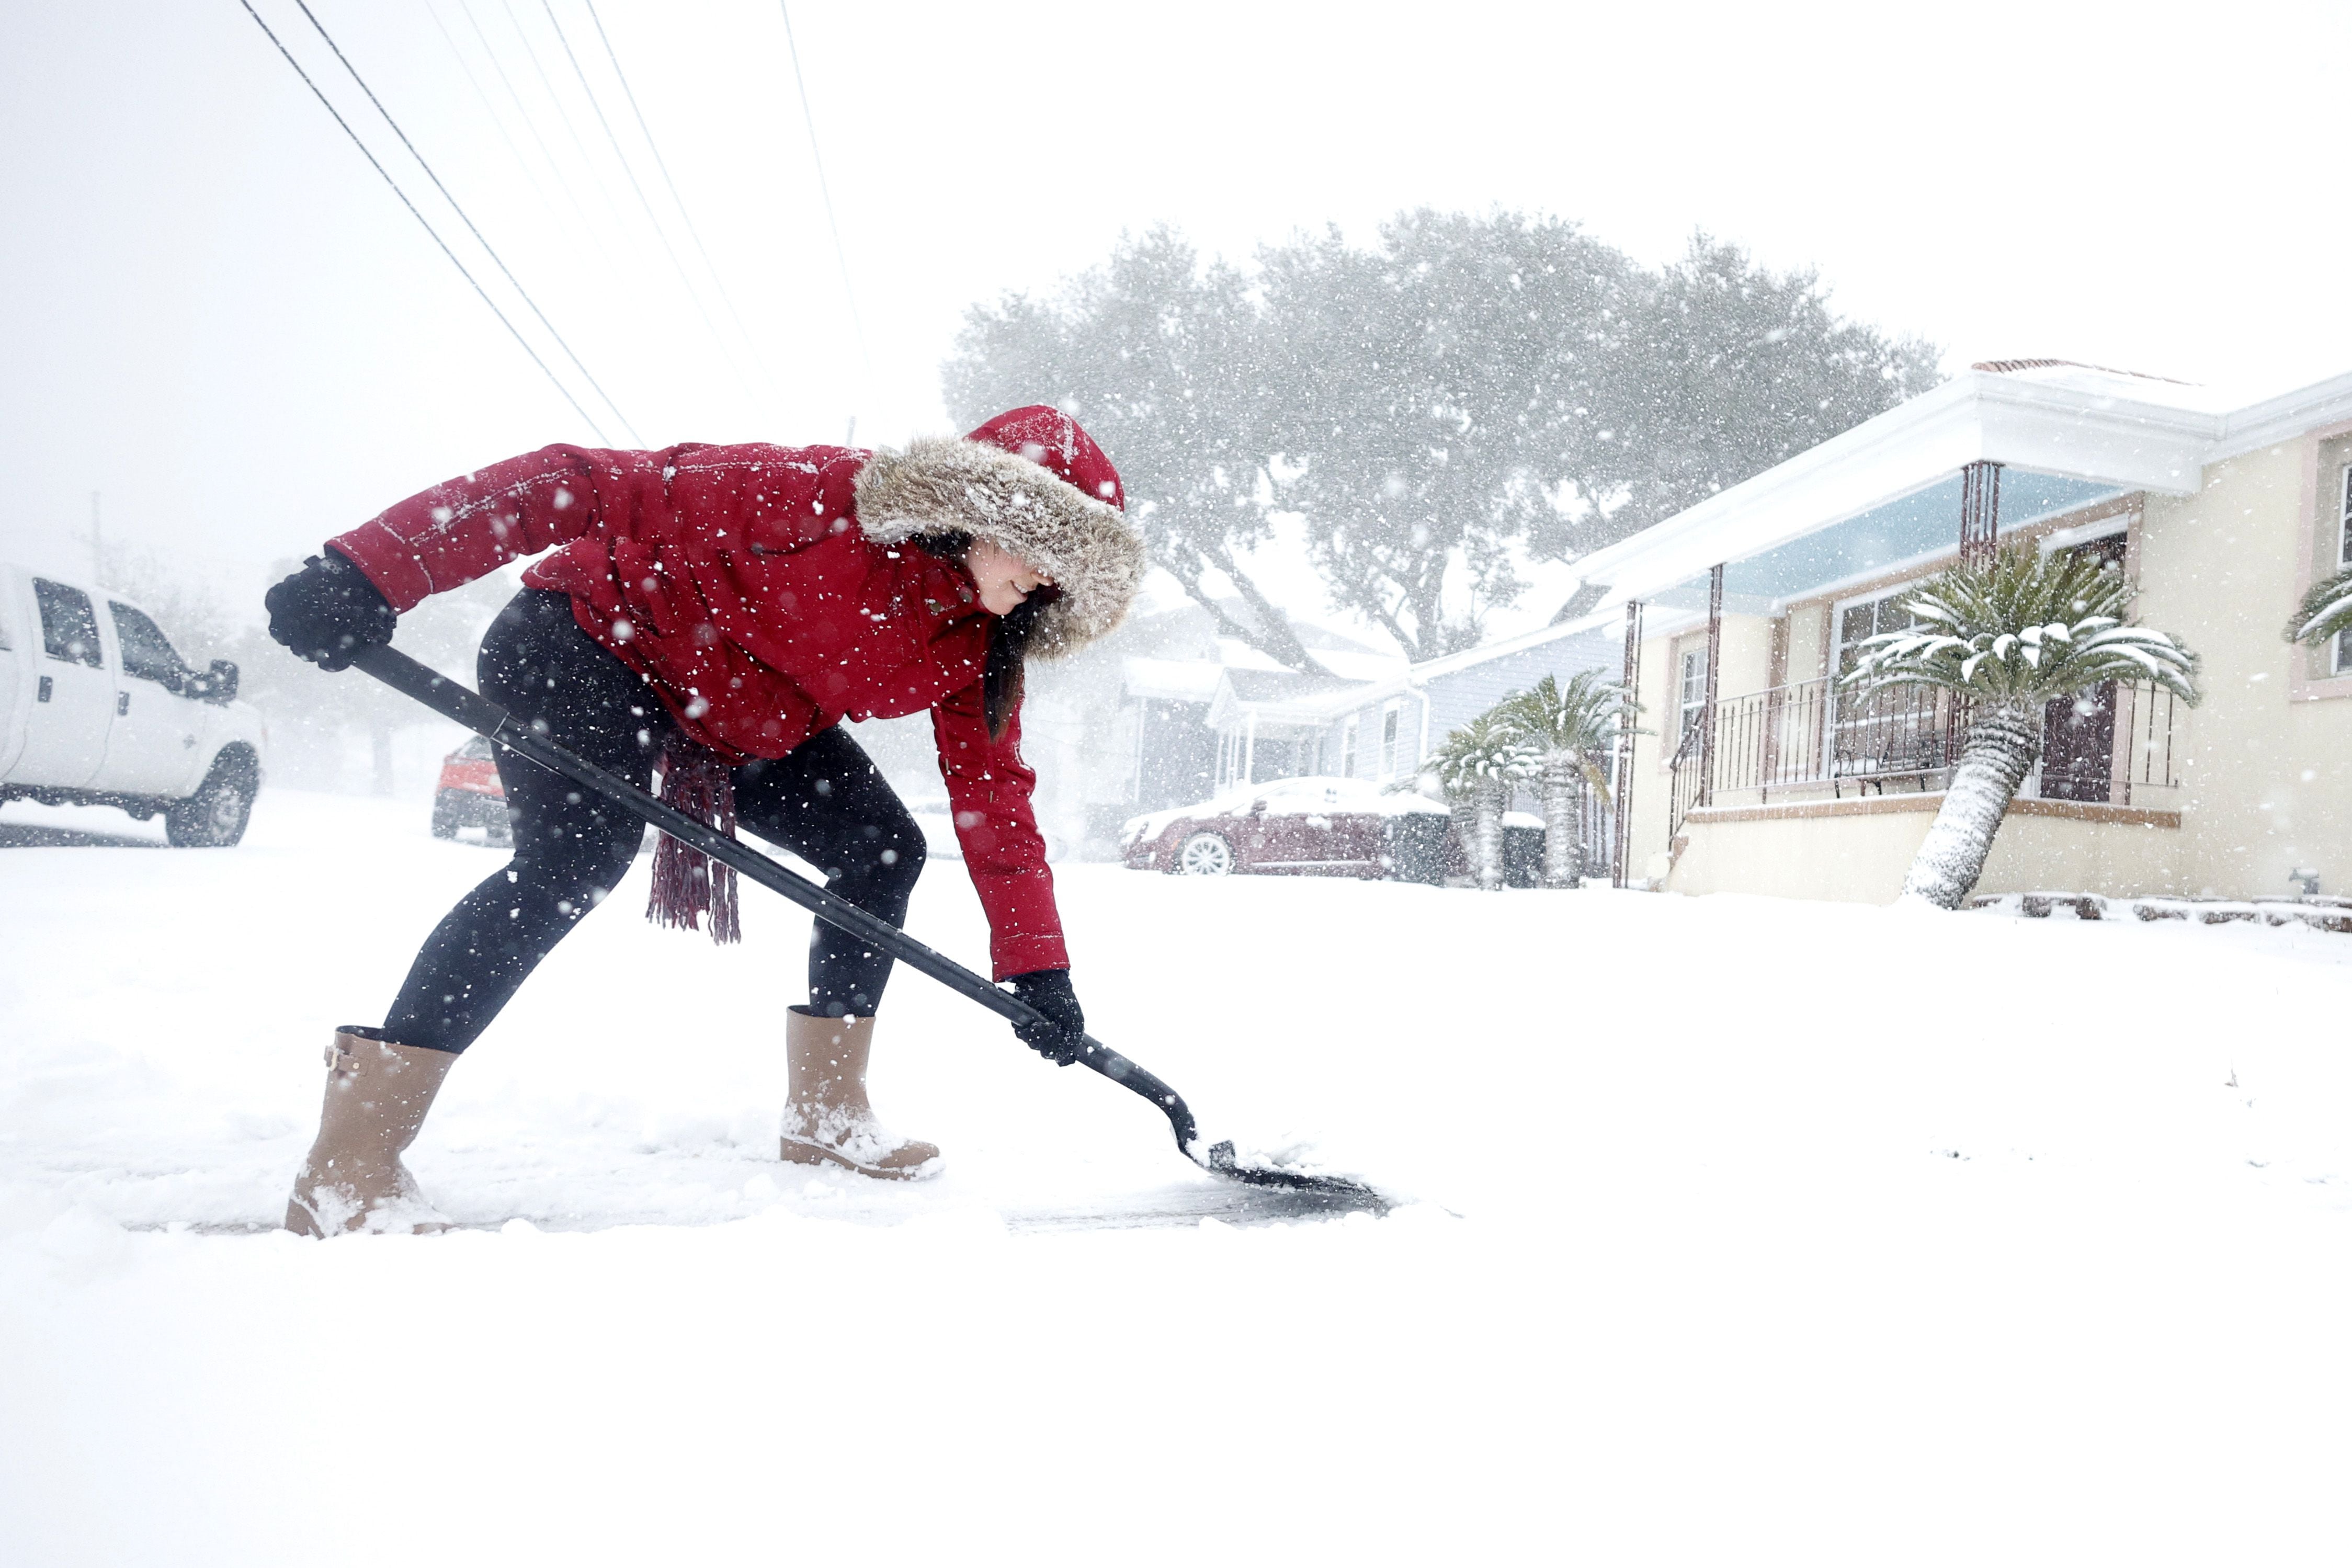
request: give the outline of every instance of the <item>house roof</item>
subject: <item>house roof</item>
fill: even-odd
[[[1596,610],[1509,637],[1412,665],[1410,671],[1410,681],[1414,685],[1499,658],[1530,649],[1622,621],[1622,600],[1620,605],[1604,610]]]
[[[1130,657],[1122,661],[1123,686],[1127,696],[1145,699],[1204,703],[1213,699],[1223,666],[1206,660],[1181,660]]]
[[[1290,724],[1322,723],[1326,702],[1338,698],[1343,710],[1348,699],[1370,687],[1371,682],[1312,676],[1286,669],[1227,668],[1221,672],[1206,718],[1211,726],[1223,728],[1229,721],[1244,719],[1254,710],[1260,723]]]
[[[1206,703],[1214,700],[1222,674],[1229,669],[1252,677],[1266,675],[1283,681],[1319,680],[1326,686],[1345,682],[1381,679],[1402,670],[1406,662],[1395,653],[1381,652],[1294,620],[1293,625],[1312,655],[1329,671],[1328,677],[1307,677],[1236,637],[1213,638],[1214,657],[1185,658],[1130,656],[1122,660],[1122,685],[1128,697],[1174,701]]]
[[[2015,368],[1971,371],[1580,562],[1587,584],[1607,584],[1603,605],[1621,607],[1627,597],[1651,598],[1703,575],[1717,563],[1750,561],[1838,525],[1863,521],[1893,531],[1876,548],[1899,548],[1905,501],[1935,514],[1946,534],[1956,538],[1958,506],[1932,506],[1924,493],[1948,484],[1970,461],[2003,463],[2003,525],[2027,521],[2011,500],[2047,515],[2102,495],[2143,490],[2186,496],[2200,489],[2204,466],[2352,415],[2352,374],[2239,408],[2206,388],[2060,362],[1997,362]],[[1766,573],[1753,587],[1766,598],[1797,584],[1768,582]],[[1777,575],[1798,576],[1809,569],[1789,555]]]

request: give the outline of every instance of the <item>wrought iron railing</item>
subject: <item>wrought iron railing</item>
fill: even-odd
[[[1717,704],[1710,747],[1703,717],[1687,727],[1670,763],[1669,843],[1678,837],[1691,810],[1707,805],[1767,804],[1779,797],[1942,789],[1959,758],[1970,719],[1969,704],[1950,693],[1919,687],[1854,694],[1823,679],[1757,692]],[[2146,792],[2175,789],[2174,737],[2177,699],[2162,688],[2110,684],[2052,703],[2045,716],[2043,757],[2022,793],[2030,797],[2128,805]]]

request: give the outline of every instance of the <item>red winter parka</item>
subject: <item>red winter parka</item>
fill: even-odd
[[[918,536],[960,534],[988,539],[1029,561],[1056,585],[1028,647],[1034,657],[1060,655],[1113,628],[1129,605],[1143,574],[1143,548],[1123,516],[1124,497],[1112,465],[1073,420],[1047,407],[1001,415],[961,440],[917,441],[905,454],[834,447],[680,446],[649,453],[551,446],[433,488],[331,542],[401,612],[518,558],[555,549],[525,574],[527,585],[568,593],[580,626],[652,683],[683,731],[730,762],[780,757],[838,721],[929,711],[961,846],[991,925],[997,978],[1068,964],[1031,798],[1035,774],[1020,758],[1018,713],[999,740],[988,736],[980,682],[992,622],[963,567],[913,542]]]

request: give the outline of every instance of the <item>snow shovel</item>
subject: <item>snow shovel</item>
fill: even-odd
[[[668,806],[643,789],[570,752],[516,720],[499,705],[384,644],[363,648],[352,661],[356,668],[490,742],[577,783],[646,822],[968,998],[1017,1024],[1045,1022],[1030,1005],[897,928],[712,827]],[[1327,1207],[1387,1210],[1390,1203],[1365,1184],[1241,1156],[1229,1140],[1202,1148],[1194,1118],[1181,1095],[1150,1072],[1087,1036],[1079,1062],[1150,1101],[1167,1117],[1183,1156],[1213,1175],[1254,1185],[1320,1197]]]

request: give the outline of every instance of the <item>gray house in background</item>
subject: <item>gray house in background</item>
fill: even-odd
[[[1622,616],[1613,611],[1569,619],[1520,636],[1420,664],[1383,679],[1338,683],[1259,678],[1258,672],[1234,671],[1220,682],[1208,708],[1207,721],[1216,734],[1216,788],[1309,773],[1386,782],[1412,773],[1448,733],[1513,692],[1526,689],[1550,674],[1564,682],[1579,672],[1594,671],[1616,679],[1623,671]]]

